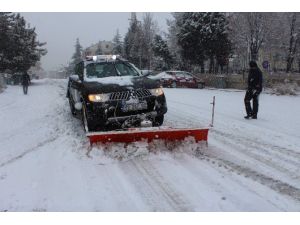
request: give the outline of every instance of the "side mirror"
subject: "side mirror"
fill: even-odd
[[[80,79],[78,75],[74,74],[72,75],[70,75],[70,77],[72,80],[77,81]]]
[[[79,79],[79,80],[83,81],[83,75],[78,75]]]
[[[148,76],[150,73],[150,71],[148,70],[141,70],[142,75],[144,76]]]
[[[81,102],[77,102],[77,104],[76,102],[74,106],[76,110],[81,110],[82,108],[82,103]]]

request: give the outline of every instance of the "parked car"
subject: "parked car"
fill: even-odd
[[[131,63],[124,59],[114,56],[108,56],[103,55],[90,57],[82,61],[75,66],[75,74],[69,77],[67,92],[67,96],[69,100],[71,111],[73,115],[79,115],[82,120],[85,131],[99,131],[119,129],[125,129],[130,127],[153,126],[159,126],[163,124],[164,119],[164,115],[167,111],[167,106],[165,96],[159,82],[152,80],[147,77],[142,75],[140,71]]]
[[[192,74],[188,72],[184,71],[166,71],[158,74],[156,75],[150,76],[148,77],[155,80],[159,80],[162,86],[165,87],[178,88],[176,87],[196,88],[204,88],[205,86],[205,82],[200,79],[196,77]]]
[[[153,75],[153,71],[152,70],[142,69],[144,70],[140,70],[142,75],[145,76],[149,76]]]

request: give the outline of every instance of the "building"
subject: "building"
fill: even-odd
[[[113,50],[113,43],[110,41],[100,41],[96,44],[92,45],[84,50],[83,52],[83,56],[94,55],[102,55],[112,54]]]

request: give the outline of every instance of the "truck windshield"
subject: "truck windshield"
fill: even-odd
[[[98,62],[96,63],[91,63],[87,65],[86,66],[86,73],[87,77],[92,78],[101,78],[115,76],[138,76],[140,75],[138,71],[136,70],[134,66],[127,62]]]

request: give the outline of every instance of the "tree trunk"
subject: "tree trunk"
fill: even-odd
[[[210,75],[214,70],[214,61],[213,56],[210,56],[210,59],[209,70]]]
[[[250,48],[252,49],[249,50],[251,51],[250,56],[251,57],[250,60],[257,61],[258,59],[258,53],[257,49]]]
[[[288,56],[287,63],[286,72],[290,72],[291,71],[294,58],[292,56]]]
[[[204,61],[200,62],[201,69],[201,73],[204,74],[205,70],[204,66],[204,62],[202,62]]]
[[[296,26],[296,13],[293,13],[292,22],[291,20],[290,34],[290,38],[288,54],[287,61],[286,72],[290,72],[290,70],[292,69],[293,59],[294,61],[294,56],[296,51],[297,39],[295,38],[297,33],[295,32]]]
[[[224,67],[221,63],[220,65],[221,72],[223,75],[224,69]]]

